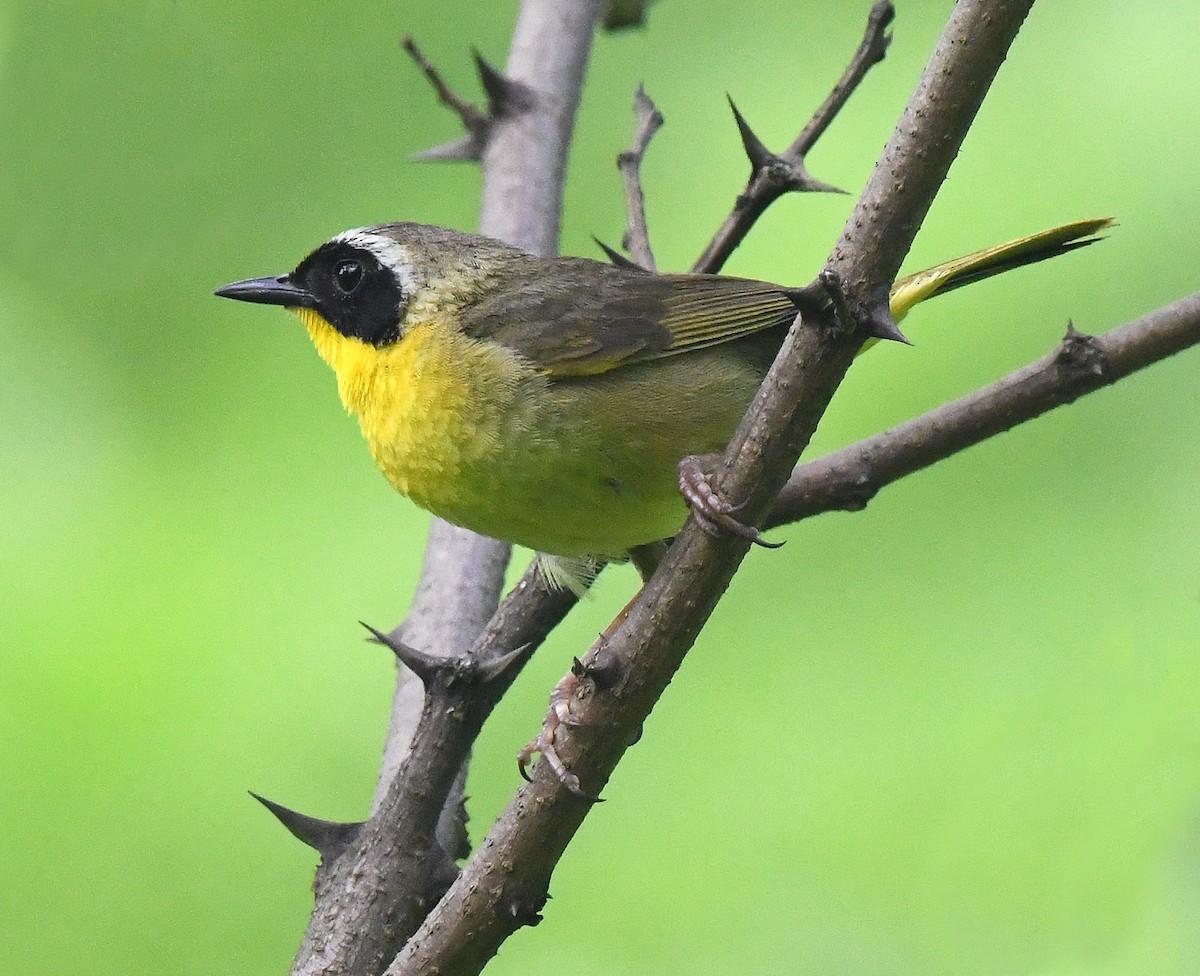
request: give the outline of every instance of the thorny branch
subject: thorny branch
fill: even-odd
[[[1100,336],[1089,336],[1070,327],[1056,352],[1006,376],[991,385],[880,434],[797,467],[774,503],[763,525],[767,528],[798,521],[831,510],[860,511],[880,490],[895,481],[1116,381],[1200,342],[1200,297],[1197,293]]]
[[[478,637],[496,608],[510,547],[434,519],[418,589],[407,620],[392,633],[377,635],[395,649],[415,646],[432,659],[446,661],[444,670],[427,673],[422,695],[413,695],[413,682],[400,670],[378,792],[372,814],[365,823],[322,832],[346,842],[322,849],[312,919],[291,971],[296,976],[375,976],[389,963],[457,872],[452,859],[462,840],[462,788],[464,763],[484,718],[534,647],[575,601],[572,597],[547,593],[527,574],[519,614],[510,606],[496,614],[483,639]],[[523,0],[506,75],[475,57],[489,102],[487,121],[472,134],[468,120],[474,118],[425,63],[420,65],[439,93],[468,125],[467,141],[483,139],[483,146],[442,158],[481,158],[484,178],[481,230],[539,254],[556,252],[565,161],[588,54],[601,11],[601,0]],[[492,651],[471,650],[477,638]],[[507,656],[511,667],[490,667]]]
[[[457,115],[466,131],[465,137],[461,140],[425,150],[414,155],[413,159],[417,161],[443,161],[451,159],[476,160],[480,158],[487,136],[492,113],[483,111],[453,91],[436,67],[428,61],[411,36],[406,36],[402,41],[402,46],[426,77],[440,101]]]
[[[742,513],[756,522],[779,490],[866,335],[886,312],[888,287],[1032,1],[1003,4],[961,0],[894,135],[831,257],[823,287],[842,296],[854,322],[796,323],[725,456],[714,485],[725,498],[746,498]],[[572,729],[559,752],[586,792],[596,796],[679,664],[727,585],[749,545],[743,538],[709,536],[691,519],[622,622],[583,658],[584,671],[603,662],[605,673],[618,676],[610,686],[580,687]],[[478,973],[512,931],[536,920],[546,898],[551,872],[591,807],[539,763],[533,781],[520,789],[465,869],[388,970],[389,976],[437,971],[445,976]],[[897,181],[907,187],[902,202],[883,199]],[[950,76],[962,90],[945,91]]]
[[[455,653],[478,613],[443,622],[457,638],[439,640],[437,627],[414,638],[417,608],[404,627],[375,637],[423,675],[425,707],[413,731],[393,729],[375,811],[365,824],[330,824],[269,804],[284,823],[344,872],[362,873],[383,882],[326,901],[332,881],[318,874],[318,907],[309,936],[323,940],[305,969],[299,956],[295,972],[377,973],[450,881],[463,763],[483,722],[530,654],[573,604],[573,596],[545,591],[531,569],[468,652]],[[909,139],[895,135],[833,253],[823,287],[844,311],[839,320],[796,324],[715,481],[728,497],[749,497],[748,516],[761,513],[829,401],[864,334],[885,324],[887,289],[1029,4],[999,11],[983,0],[963,0],[904,117]],[[763,524],[777,525],[833,508],[856,508],[889,482],[1200,340],[1200,295],[1097,338],[1070,333],[1059,352],[962,401],[796,469]],[[744,541],[706,536],[690,524],[627,617],[593,647],[579,668],[572,704],[583,723],[562,750],[572,773],[597,793],[672,674],[745,553]],[[552,869],[589,808],[539,765],[533,784],[520,790],[472,860],[386,972],[477,973],[513,929],[538,921]],[[748,189],[696,268],[714,272],[770,202],[791,188],[825,188],[803,174],[803,156],[886,46],[892,5],[877,2],[853,63],[826,102],[781,158],[770,155],[734,110],[754,171]],[[486,115],[455,96],[414,46],[405,44],[443,100],[477,136],[474,157],[435,150],[424,158],[496,158],[490,193],[494,215],[507,214],[523,178],[520,146],[496,151],[492,124],[507,113],[529,112],[543,91],[565,91],[573,113],[579,77],[536,85],[510,62],[508,79],[479,60],[490,107]],[[430,542],[431,586],[448,583],[447,568],[492,563],[483,576],[498,580],[507,549],[476,551],[470,534],[439,524],[450,544],[469,546],[445,562],[437,528]],[[536,231],[520,223],[506,230],[485,206],[484,231],[545,253],[556,235],[560,196],[536,193]],[[754,190],[755,179],[786,157],[792,179],[808,185]],[[346,906],[345,896],[377,902],[392,931],[381,936],[375,911],[361,918]],[[653,267],[635,163],[626,183],[635,186],[645,250],[638,262]],[[388,883],[375,866],[398,852],[415,855]],[[632,151],[639,159],[653,131],[645,132],[640,113]],[[938,86],[939,71],[965,87],[951,100]],[[554,174],[561,194],[561,157],[528,164]],[[904,179],[908,199],[888,205],[887,188]],[[597,8],[580,4],[581,15],[594,23]],[[526,32],[527,57],[538,47]],[[427,653],[440,644],[449,649],[444,656]]]
[[[514,116],[534,108],[535,98],[527,86],[505,76],[477,51],[473,52],[478,75],[487,97],[487,110],[483,111],[454,92],[436,67],[424,56],[411,36],[402,39],[402,46],[429,81],[440,101],[457,115],[467,133],[462,138],[415,153],[411,158],[419,162],[480,161],[493,129],[504,116]]]
[[[692,268],[694,272],[717,273],[769,205],[787,192],[802,191],[843,192],[829,185],[813,179],[805,168],[805,157],[861,82],[871,67],[883,60],[891,40],[887,29],[896,14],[890,0],[878,0],[870,12],[864,36],[849,65],[826,99],[790,146],[780,155],[772,154],[758,138],[730,99],[730,103],[752,168],[745,190],[739,195],[731,212]]]

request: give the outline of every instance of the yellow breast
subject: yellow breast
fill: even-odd
[[[410,325],[401,341],[382,349],[342,335],[314,311],[300,308],[298,312],[320,354],[335,371],[340,396],[347,410],[356,415],[375,460],[390,482],[420,505],[446,517],[490,486],[479,483],[481,474],[501,458],[505,431],[513,425],[516,388],[533,373],[500,347],[474,340],[436,318]]]
[[[629,547],[671,535],[687,513],[675,484],[675,464],[685,454],[715,451],[726,442],[754,388],[754,382],[734,383],[741,395],[729,399],[729,368],[720,369],[720,352],[669,359],[575,382],[551,384],[527,362],[500,344],[471,339],[439,317],[409,318],[404,337],[383,349],[343,336],[315,312],[298,310],[321,356],[334,368],[343,404],[356,415],[375,460],[391,484],[422,507],[462,527],[560,556],[622,555]]]

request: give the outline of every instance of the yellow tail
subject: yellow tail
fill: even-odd
[[[913,306],[931,297],[1022,265],[1038,262],[1096,242],[1099,238],[1093,235],[1115,224],[1113,218],[1097,218],[1074,222],[1046,230],[1003,244],[973,253],[902,278],[895,282],[890,293],[890,304],[894,320],[899,323]]]

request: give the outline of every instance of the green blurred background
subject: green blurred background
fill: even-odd
[[[427,520],[379,477],[303,332],[289,317],[213,299],[210,290],[231,279],[285,270],[322,239],[346,227],[399,217],[473,229],[480,181],[474,168],[408,164],[410,153],[458,134],[397,43],[410,31],[459,87],[474,91],[469,46],[502,64],[517,3],[370,2],[36,3],[6,1],[0,19],[0,976],[76,973],[283,973],[306,925],[314,859],[245,794],[248,787],[316,815],[353,820],[367,813],[390,701],[392,663],[363,640],[357,619],[391,627],[413,590]],[[862,515],[832,515],[780,533],[790,544],[779,553],[755,552],[559,869],[543,924],[510,940],[491,973],[1186,974],[1200,972],[1200,715],[1199,353],[1194,351],[889,489]],[[1029,19],[913,250],[910,269],[1065,220],[1112,213],[1122,223],[1101,246],[938,300],[908,321],[915,348],[884,347],[857,365],[819,433],[823,451],[919,413],[1050,350],[1072,316],[1081,329],[1102,331],[1199,288],[1200,7],[1164,0],[1046,2]],[[632,90],[642,80],[668,119],[646,162],[649,209],[661,266],[684,269],[730,206],[747,172],[723,98],[729,91],[769,145],[783,147],[826,93],[859,38],[868,3],[660,2],[647,31],[598,38],[583,102],[567,194],[563,250],[593,256],[592,233],[616,243],[624,220],[614,158],[630,137]],[[540,724],[550,686],[636,587],[631,569],[612,571],[535,659],[484,732],[472,771],[472,832],[478,839],[518,784],[513,754]],[[815,176],[860,189],[936,38],[949,4],[900,0],[893,48],[809,159]],[[730,272],[800,283],[817,271],[854,199],[813,195],[779,203],[729,265]]]

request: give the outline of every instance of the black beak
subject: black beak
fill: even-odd
[[[223,286],[214,292],[216,296],[254,303],[268,304],[289,307],[312,307],[314,302],[313,296],[309,292],[293,283],[286,275],[243,280]]]

